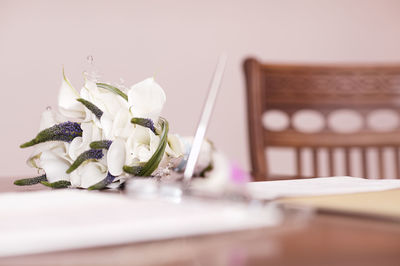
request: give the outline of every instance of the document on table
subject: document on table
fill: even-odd
[[[12,193],[0,194],[0,256],[9,256],[72,249],[157,240],[179,237],[224,232],[278,225],[282,217],[277,209],[270,207],[261,209],[247,206],[242,204],[229,202],[203,201],[185,198],[179,202],[156,199],[148,200],[132,198],[121,194],[106,193],[70,189],[34,192]]]
[[[323,195],[344,194],[365,192],[382,191],[391,189],[400,188],[400,179],[369,179],[341,176],[343,177],[334,177],[312,178],[308,179],[286,180],[269,181],[259,182],[250,182],[246,184],[249,194],[258,199],[273,199],[285,197],[314,196]]]
[[[400,189],[395,189],[393,190],[378,191],[372,192],[368,192],[349,194],[334,195],[314,196],[303,197],[287,198],[280,200],[281,205],[282,204],[293,206],[305,206],[322,211],[338,214],[342,214],[362,217],[365,218],[370,218],[381,219],[399,222],[400,220]]]
[[[292,180],[269,181],[263,182],[252,182],[247,184],[247,189],[252,196],[261,199],[277,199],[278,202],[287,206],[295,206],[310,207],[314,209],[332,212],[337,214],[354,215],[366,218],[375,218],[396,221],[400,221],[400,180],[393,179],[389,180],[385,179],[374,180],[351,177],[328,177],[326,178],[319,178]]]

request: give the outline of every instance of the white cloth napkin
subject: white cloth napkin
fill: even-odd
[[[47,191],[0,194],[0,256],[9,256],[43,252],[146,241],[230,231],[277,225],[281,219],[280,213],[275,209],[253,209],[241,204],[236,204],[224,202],[207,202],[189,199],[185,199],[178,203],[164,200],[154,200],[135,199],[119,194],[106,193],[78,190],[55,190]]]
[[[400,179],[368,179],[353,177],[341,176],[343,177],[330,177],[290,180],[265,181],[263,182],[250,182],[245,185],[249,193],[254,197],[260,199],[273,199],[283,197],[310,196],[340,194],[346,194],[364,192],[382,191],[385,190],[400,188]]]

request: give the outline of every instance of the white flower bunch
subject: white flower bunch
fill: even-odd
[[[27,163],[45,173],[41,176],[14,181],[18,185],[29,185],[40,183],[54,188],[71,187],[98,189],[120,185],[123,181],[132,176],[162,176],[171,172],[183,170],[182,164],[190,142],[174,134],[169,134],[169,123],[160,114],[166,101],[166,96],[162,88],[153,78],[148,78],[132,86],[128,89],[119,88],[105,83],[98,83],[86,78],[82,89],[78,92],[64,74],[58,97],[58,110],[54,111],[49,108],[41,114],[40,131],[34,139],[21,145],[22,148],[34,146],[34,150]],[[197,169],[199,173],[212,169],[211,146],[208,142],[202,169]]]

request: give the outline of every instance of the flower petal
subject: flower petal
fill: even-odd
[[[123,172],[123,166],[125,163],[126,152],[125,149],[125,143],[126,142],[121,139],[117,138],[117,139],[113,141],[107,153],[107,157],[108,171],[114,176],[118,176],[122,174]]]
[[[99,182],[104,179],[107,175],[107,167],[102,164],[99,162],[89,162],[82,165],[75,171],[71,173],[71,185],[75,187],[87,188]]]
[[[166,100],[166,96],[164,91],[159,84],[155,82],[154,78],[149,78],[132,86],[128,93],[128,102],[131,108],[132,116],[140,118],[149,118],[156,123],[158,119]]]
[[[47,128],[49,128],[57,124],[56,118],[54,112],[51,110],[46,110],[42,113],[41,117],[39,131],[41,131]]]
[[[70,164],[69,162],[61,158],[51,151],[43,151],[40,157],[39,166],[45,171],[47,179],[50,183],[61,180],[69,180],[69,175],[65,171],[69,168]]]
[[[183,144],[179,136],[175,134],[169,134],[168,137],[168,144],[165,151],[168,155],[175,157],[178,157],[183,155],[184,153],[184,149]]]
[[[112,118],[107,114],[109,113],[104,113],[101,118],[100,121],[101,126],[103,131],[104,138],[107,139],[113,140],[114,138],[112,132],[113,126],[113,122]]]
[[[112,129],[113,135],[116,137],[120,137],[126,139],[131,135],[132,135],[134,130],[135,130],[135,126],[130,122],[131,118],[130,114],[127,108],[120,108],[114,119]]]

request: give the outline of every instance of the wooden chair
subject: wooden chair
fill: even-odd
[[[296,157],[295,162],[296,174],[293,178],[303,178],[302,159],[302,148],[311,149],[313,176],[319,176],[319,170],[318,150],[322,148],[327,150],[329,176],[334,176],[336,163],[333,154],[334,149],[339,148],[344,150],[345,171],[346,175],[351,175],[352,163],[350,157],[350,149],[357,148],[362,152],[360,157],[362,177],[368,177],[368,161],[366,149],[370,147],[376,148],[379,178],[385,178],[383,148],[390,147],[392,151],[396,177],[400,178],[399,152],[400,142],[400,125],[390,131],[375,131],[368,127],[365,119],[371,111],[378,109],[388,109],[393,110],[398,114],[400,110],[400,65],[291,65],[263,64],[254,59],[250,58],[244,61],[244,67],[247,90],[247,104],[249,137],[252,171],[253,178],[258,181],[274,179],[269,173],[269,168],[265,151],[269,147],[293,147]],[[350,109],[359,113],[363,119],[363,125],[357,132],[347,133],[339,133],[335,131],[326,123],[319,132],[307,133],[296,130],[291,121],[286,129],[279,131],[266,130],[261,121],[265,112],[271,110],[279,110],[287,114],[290,122],[296,111],[310,109],[321,113],[325,119],[334,111],[340,109]]]

